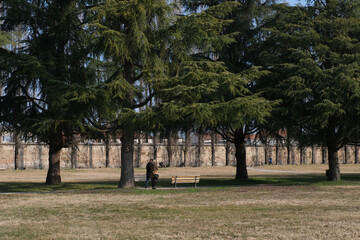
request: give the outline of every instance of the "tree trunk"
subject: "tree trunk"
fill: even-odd
[[[327,170],[327,179],[330,181],[337,181],[341,180],[340,175],[340,169],[339,165],[338,152],[335,148],[329,147],[328,148],[328,156],[329,166],[329,170]]]
[[[64,146],[64,140],[62,135],[61,133],[50,137],[49,142],[49,167],[46,180],[46,184],[56,185],[57,184],[61,184],[60,167],[60,158],[61,150]]]
[[[134,133],[135,133],[131,125],[129,124],[124,124],[122,131],[121,141],[122,145],[121,152],[121,174],[120,181],[118,187],[119,188],[130,188],[135,186],[134,183],[134,168],[133,164],[134,150]]]
[[[296,164],[295,153],[295,148],[292,146],[290,146],[291,154],[291,159],[292,165],[295,165]]]
[[[300,164],[303,164],[304,160],[304,148],[301,144],[299,148],[300,148]]]
[[[327,162],[327,152],[325,147],[323,145],[322,150],[322,164],[326,164]]]
[[[17,170],[21,170],[25,169],[24,162],[23,150],[23,146],[21,138],[21,135],[17,133],[14,133],[15,150],[14,163],[14,169]]]
[[[38,144],[38,158],[39,166],[38,164],[39,169],[43,169],[42,156],[42,145],[39,141]]]
[[[134,177],[134,138],[135,133],[134,124],[132,121],[134,119],[126,119],[122,126],[121,146],[121,174],[119,183],[118,188],[130,188],[135,186]],[[124,64],[124,76],[126,80],[129,84],[133,85],[135,81],[135,67],[133,63],[129,62]],[[135,93],[130,89],[129,89],[124,105],[126,108],[133,109],[134,98]]]
[[[185,139],[184,155],[184,157],[183,167],[186,167],[188,154],[190,147],[191,140],[190,137],[190,131],[187,130],[186,132]]]
[[[225,155],[226,153],[225,160],[225,165],[228,166],[230,165],[230,142],[226,140],[225,147]]]
[[[289,165],[291,162],[291,146],[289,142],[287,144],[287,164]]]
[[[95,167],[93,165],[93,143],[91,139],[89,142],[88,140],[88,146],[89,162],[89,167],[91,168]]]
[[[149,134],[146,130],[145,135],[145,143],[149,143]]]
[[[142,149],[141,140],[141,134],[139,133],[137,148],[136,155],[136,167],[139,168],[141,164],[141,147]]]
[[[339,163],[338,154],[339,145],[337,141],[338,141],[336,134],[336,127],[335,127],[331,125],[330,126],[327,133],[327,140],[326,142],[328,150],[328,158],[329,168],[326,172],[327,178],[330,181],[337,181],[341,180]]]
[[[211,135],[211,162],[212,166],[215,166],[215,145],[216,137],[214,132],[212,130]]]
[[[201,156],[203,144],[203,135],[199,133],[198,135],[198,139],[197,154],[196,162],[195,166],[198,167],[202,166],[201,165]]]
[[[78,146],[75,145],[71,146],[71,168],[77,168],[77,147]]]
[[[105,166],[107,169],[110,165],[110,137],[108,133],[106,133],[105,136],[105,141],[104,139],[105,145]]]
[[[156,162],[157,158],[157,140],[158,142],[157,138],[157,134],[158,133],[154,132],[153,141],[153,158]]]
[[[348,147],[346,144],[344,147],[344,162],[342,163],[347,164],[349,163],[349,158],[348,160],[349,156],[348,152],[349,154]]]
[[[255,143],[255,164],[253,165],[257,166],[261,165],[259,163],[259,147],[257,143]]]
[[[312,146],[312,164],[316,164],[316,147],[313,143]]]
[[[245,134],[240,130],[236,130],[234,134],[234,142],[236,151],[235,155],[237,163],[236,168],[236,180],[244,180],[248,179],[248,174],[246,166],[246,157],[245,138]]]
[[[170,167],[173,165],[173,157],[172,142],[172,135],[169,133],[167,136],[167,143],[166,147],[168,156],[168,162],[167,166]]]
[[[264,158],[264,164],[267,165],[268,163],[268,157],[269,159],[268,154],[269,156],[268,152],[268,148],[266,142],[264,145],[264,156],[265,160]]]
[[[276,141],[275,158],[276,158],[275,163],[276,161],[276,165],[282,165],[282,161],[280,157],[280,150],[279,152],[280,146],[280,141],[277,137]]]
[[[359,147],[357,146],[355,146],[355,164],[359,164]]]

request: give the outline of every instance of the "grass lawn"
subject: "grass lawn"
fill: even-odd
[[[324,174],[326,166],[320,165],[306,166],[266,166],[249,169],[250,180],[240,183],[233,180],[235,169],[231,167],[177,168],[160,169],[161,182],[158,190],[146,190],[140,186],[133,189],[116,189],[119,178],[120,169],[96,169],[62,170],[62,178],[64,183],[59,186],[44,185],[46,171],[40,170],[12,171],[8,170],[0,172],[0,239],[181,239],[360,239],[360,166],[354,165],[342,166],[342,181],[335,183],[327,182]],[[169,187],[170,177],[177,174],[200,174],[202,178],[198,188],[186,186],[175,189]],[[136,169],[136,174],[144,174],[145,169]]]

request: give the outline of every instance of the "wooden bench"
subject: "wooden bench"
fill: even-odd
[[[134,176],[135,186],[138,186],[138,184],[136,183],[141,182],[145,182],[146,180],[146,176],[144,175],[136,175]]]
[[[171,184],[175,187],[177,187],[177,184],[189,183],[194,184],[194,187],[196,187],[200,180],[200,176],[172,176]]]
[[[134,176],[135,183],[136,182],[145,182],[146,180],[146,176],[144,175],[136,175],[138,176]]]

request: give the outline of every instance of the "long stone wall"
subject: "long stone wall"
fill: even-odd
[[[288,149],[283,146],[278,147],[272,146],[251,146],[246,147],[247,166],[254,166],[266,164],[271,156],[274,164],[292,164],[316,164],[327,163],[327,153],[322,147],[309,147],[301,149],[297,147],[292,147]],[[92,144],[80,144],[76,147],[63,149],[61,153],[61,168],[100,168],[106,166],[106,149],[104,144],[98,143]],[[48,145],[32,143],[25,143],[20,153],[20,167],[35,169],[48,168]],[[204,144],[200,148],[196,145],[191,145],[186,158],[186,166],[212,166],[211,144]],[[152,144],[144,144],[135,144],[134,155],[134,166],[139,167],[144,167],[149,158],[154,156],[154,148]],[[10,169],[14,169],[15,147],[13,143],[0,143],[0,168]],[[348,146],[339,151],[339,158],[341,163],[357,163],[359,154],[359,148],[354,146]],[[121,163],[120,158],[121,154],[121,144],[113,143],[109,149],[109,167],[121,167]],[[185,145],[178,144],[172,148],[173,154],[171,166],[183,166]],[[226,149],[224,144],[215,144],[215,166],[224,166],[226,163]],[[163,162],[166,166],[169,161],[166,144],[158,144],[156,150],[157,154],[156,158],[158,163]],[[235,165],[235,148],[231,145],[229,153],[229,165]],[[288,158],[288,151],[291,156]]]

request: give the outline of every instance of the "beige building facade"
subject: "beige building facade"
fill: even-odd
[[[297,147],[275,146],[257,146],[249,145],[246,148],[247,166],[253,166],[262,165],[268,163],[268,159],[272,158],[274,164],[314,164],[327,163],[326,149],[319,147],[309,147],[301,149]],[[91,143],[87,144],[81,143],[77,147],[69,148],[64,148],[61,153],[61,168],[98,168],[106,167],[106,148],[104,144],[100,143]],[[235,154],[235,148],[231,144],[227,154],[225,144],[216,144],[215,147],[214,161],[212,161],[212,152],[211,144],[204,144],[200,148],[196,145],[191,145],[186,157],[186,166],[213,166],[222,166],[226,165],[226,155],[230,165],[236,165]],[[44,144],[29,143],[25,143],[19,153],[20,168],[33,169],[42,169],[48,167],[48,146]],[[167,166],[169,163],[169,156],[166,144],[157,144],[156,150],[152,144],[143,143],[134,145],[134,167],[144,167],[149,159],[154,156],[156,152],[156,159],[158,163],[162,162]],[[0,143],[0,168],[10,169],[14,169],[15,153],[15,145],[12,143]],[[347,146],[339,151],[339,159],[341,163],[356,163],[358,160],[359,148],[354,146]],[[121,167],[121,144],[114,143],[109,146],[108,163],[108,167]],[[172,157],[171,166],[184,166],[185,145],[181,144],[171,147]]]

